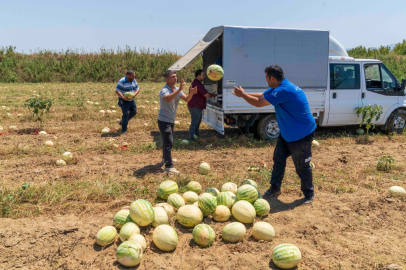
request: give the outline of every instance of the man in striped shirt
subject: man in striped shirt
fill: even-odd
[[[127,128],[129,120],[133,118],[137,112],[135,101],[132,99],[139,94],[139,87],[135,79],[135,75],[134,71],[130,70],[126,72],[126,76],[120,79],[118,83],[115,91],[118,96],[118,105],[122,110],[122,119],[119,123],[122,127],[122,134],[128,133]],[[129,96],[124,96],[128,91],[132,94]]]

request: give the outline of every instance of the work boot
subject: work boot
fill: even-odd
[[[270,188],[263,194],[263,198],[266,199],[268,199],[272,197],[277,197],[281,194],[281,190]]]

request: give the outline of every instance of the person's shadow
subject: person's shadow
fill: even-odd
[[[270,212],[271,214],[285,211],[292,210],[297,207],[302,205],[303,199],[303,198],[295,200],[295,201],[288,203],[283,202],[278,199],[278,197],[272,197],[267,199],[266,199],[270,205],[271,206],[271,210]]]
[[[121,133],[119,132],[110,132],[112,133],[108,132],[110,133],[101,134],[101,137],[117,137],[121,135]]]
[[[147,174],[151,174],[160,173],[164,172],[163,167],[163,163],[156,163],[156,164],[144,166],[144,167],[137,170],[133,172],[134,177],[141,178],[145,176]]]

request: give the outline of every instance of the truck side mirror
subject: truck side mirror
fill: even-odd
[[[402,79],[401,88],[400,90],[403,92],[405,91],[406,85],[406,79]]]

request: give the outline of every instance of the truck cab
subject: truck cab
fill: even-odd
[[[203,69],[221,60],[225,76],[219,81],[213,82],[206,76],[204,83],[205,87],[209,92],[219,94],[215,99],[207,99],[207,108],[203,114],[203,122],[224,135],[224,125],[238,127],[245,133],[254,132],[263,140],[276,139],[280,133],[276,119],[274,107],[272,105],[259,108],[253,106],[232,94],[234,86],[242,86],[247,93],[262,93],[268,88],[264,72],[266,67],[275,64],[281,66],[287,78],[305,92],[315,121],[320,126],[339,126],[361,124],[361,117],[357,117],[356,108],[376,104],[382,106],[383,112],[376,124],[391,132],[401,132],[406,126],[406,114],[405,79],[401,84],[381,61],[372,59],[356,59],[349,57],[344,47],[325,30],[313,30],[220,26],[211,29],[201,41],[168,69],[176,71],[185,67],[200,54],[203,58]]]

